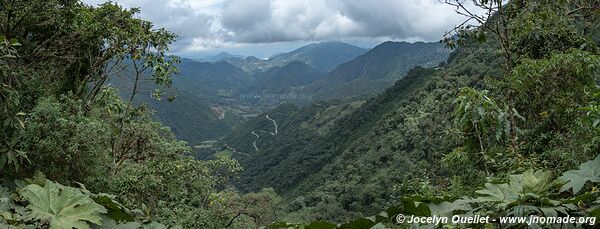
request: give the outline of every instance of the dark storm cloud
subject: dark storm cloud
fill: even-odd
[[[210,50],[216,48],[245,46],[250,43],[266,43],[288,41],[344,40],[353,39],[428,41],[439,40],[445,31],[464,20],[454,12],[452,7],[443,4],[436,0],[269,0],[166,0],[162,1],[148,0],[122,0],[117,2],[127,7],[139,6],[142,10],[141,17],[154,22],[159,26],[164,27],[178,34],[179,39],[174,49],[181,52]],[[89,3],[97,3],[103,0],[85,0]]]
[[[358,0],[346,0],[296,1],[282,0],[260,1],[261,3],[252,6],[249,1],[241,0],[233,0],[228,2],[227,6],[222,14],[223,28],[234,33],[231,39],[237,42],[264,42],[323,39],[337,39],[347,37],[368,37],[373,38],[386,37],[390,39],[438,40],[444,32],[459,22],[462,18],[454,13],[452,8],[435,0],[374,0],[370,1]],[[250,12],[243,10],[248,8]]]

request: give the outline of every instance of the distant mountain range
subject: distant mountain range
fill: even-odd
[[[228,59],[237,58],[244,58],[244,56],[240,55],[233,55],[226,52],[221,52],[213,56],[211,56],[195,59],[196,61],[201,62],[216,62],[223,61]]]
[[[241,69],[250,72],[256,72],[265,71],[271,68],[279,66],[283,66],[295,61],[300,61],[310,66],[316,70],[325,73],[334,69],[340,64],[353,59],[369,50],[367,49],[340,42],[321,42],[307,45],[287,53],[281,53],[266,59],[262,59],[252,56],[245,57],[222,52],[214,56],[199,59],[196,61],[207,62],[214,62],[225,61],[230,63]]]
[[[254,74],[256,80],[253,85],[244,91],[255,93],[288,93],[294,89],[303,87],[323,78],[324,74],[320,72],[303,62],[295,60],[282,66],[275,66],[265,71]]]
[[[311,44],[300,48],[288,53],[280,54],[268,59],[271,65],[280,66],[293,61],[300,61],[305,63],[317,70],[321,72],[328,72],[334,70],[338,65],[351,60],[367,52],[369,50],[341,42],[323,42],[321,43]]]
[[[277,121],[279,125],[279,134],[275,136],[263,135],[258,139],[253,135],[252,131],[259,133],[269,129],[271,124],[262,115],[249,120],[223,138],[222,143],[249,155],[231,155],[246,168],[241,174],[238,186],[243,188],[247,191],[257,190],[263,187],[272,187],[281,192],[290,190],[308,176],[317,173],[343,150],[347,147],[343,142],[358,138],[375,124],[372,120],[379,118],[381,111],[390,107],[373,107],[374,101],[367,102],[358,100],[348,103],[339,103],[335,101],[317,103],[301,108],[291,105],[282,105],[265,113]],[[402,99],[411,88],[418,87],[424,77],[420,73],[412,77],[401,80],[399,84],[377,98],[389,97],[385,100],[394,101]],[[257,145],[258,151],[254,149],[253,145]],[[294,173],[283,172],[288,169]],[[394,91],[392,97],[390,91]]]
[[[237,125],[244,122],[248,117],[253,117],[286,102],[290,102],[302,106],[310,104],[315,101],[342,98],[364,97],[379,93],[406,74],[408,70],[416,66],[432,67],[447,59],[448,52],[443,51],[443,45],[438,43],[428,43],[386,42],[369,50],[339,42],[323,42],[305,46],[287,53],[279,54],[266,60],[253,57],[244,57],[223,53],[199,60],[183,59],[179,66],[180,74],[173,77],[173,88],[181,98],[172,103],[152,101],[149,96],[141,96],[140,102],[145,102],[156,111],[156,116],[165,124],[171,127],[178,137],[194,145],[206,140],[217,139],[230,131]]]
[[[388,41],[375,47],[368,52],[340,65],[323,79],[306,87],[303,93],[310,93],[321,99],[330,99],[342,97],[352,97],[372,93],[378,93],[391,86],[394,82],[402,77],[412,68],[416,66],[431,67],[435,67],[441,62],[446,60],[448,56],[443,44],[439,43],[428,43],[418,42],[414,43],[402,42],[394,42]]]

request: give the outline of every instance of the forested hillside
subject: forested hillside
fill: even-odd
[[[576,5],[529,0],[525,3],[504,5],[504,15],[490,14],[492,21],[475,28],[458,27],[458,35],[449,37],[445,42],[455,48],[445,65],[437,69],[416,67],[384,93],[339,119],[324,135],[308,129],[306,123],[319,117],[319,113],[331,106],[321,104],[295,111],[286,117],[279,118],[278,123],[296,123],[279,129],[282,136],[261,137],[261,150],[246,156],[234,155],[246,169],[242,172],[239,187],[258,190],[262,187],[273,187],[289,201],[287,221],[324,220],[341,222],[361,216],[374,215],[391,206],[405,206],[404,211],[419,215],[434,215],[441,205],[447,207],[446,214],[461,212],[491,212],[495,215],[554,215],[558,210],[580,215],[596,209],[596,205],[574,208],[569,204],[576,200],[581,188],[587,186],[586,198],[597,198],[596,191],[583,180],[575,181],[571,175],[578,165],[596,157],[599,153],[596,105],[598,97],[598,44],[588,27],[596,17],[569,17],[568,12],[580,10]],[[246,131],[265,125],[259,116],[258,122],[249,121],[223,140],[234,147],[249,147],[253,137]],[[542,195],[532,198],[487,199],[483,201],[471,201],[463,196],[507,195],[511,193]],[[547,182],[555,185],[537,191],[523,190],[517,182],[529,182],[535,187]],[[509,178],[514,180],[504,189],[493,190],[495,183],[505,183]],[[579,13],[587,15],[598,11],[597,5]],[[587,162],[585,166],[600,167],[596,160]],[[372,218],[364,225],[375,225],[379,221]],[[407,210],[409,205],[426,212]],[[544,197],[556,202],[547,204]],[[582,181],[579,186],[570,185]]]
[[[236,125],[241,123],[246,119],[238,112],[231,112],[239,110],[240,103],[230,100],[236,97],[239,91],[256,80],[253,76],[226,62],[199,62],[189,59],[182,59],[174,65],[179,71],[169,88],[164,89],[162,93],[164,98],[158,98],[153,81],[148,74],[144,74],[143,79],[137,82],[138,90],[133,101],[136,105],[144,104],[154,111],[153,117],[171,129],[179,139],[187,141],[190,145],[195,145],[205,140],[216,139],[226,134]],[[119,76],[110,79],[109,85],[117,89],[122,98],[130,99],[133,87],[136,83],[131,73],[135,71],[132,66],[128,66],[126,71]],[[177,99],[169,100],[167,96],[172,96]]]
[[[320,43],[307,45],[288,53],[280,54],[269,58],[270,65],[277,66],[285,65],[291,62],[296,61],[304,62],[319,71],[325,73],[332,71],[341,64],[349,61],[365,53],[368,50],[341,42],[322,42]]]
[[[402,77],[412,68],[416,66],[434,67],[446,60],[449,50],[445,48],[443,44],[434,42],[428,43],[418,42],[414,43],[402,42],[395,42],[387,41],[375,47],[368,52],[348,62],[342,64],[328,74],[325,78],[306,87],[302,92],[313,94],[320,99],[332,99],[344,97],[352,97],[378,93],[391,86],[394,82]]]
[[[237,162],[226,158],[209,161],[199,161],[187,156],[191,150],[185,142],[177,140],[168,129],[151,118],[150,111],[134,102],[137,95],[149,95],[143,91],[151,87],[155,99],[160,94],[167,100],[178,58],[167,55],[168,47],[175,38],[174,34],[135,17],[138,9],[124,9],[113,3],[106,3],[94,8],[76,1],[41,0],[37,1],[0,1],[0,124],[0,228],[221,228],[228,227],[251,228],[271,223],[275,220],[272,209],[277,198],[272,190],[267,189],[263,192],[240,194],[229,184],[241,169]],[[117,75],[128,77],[133,83],[128,97],[122,99],[114,88],[105,85]],[[155,83],[152,87],[139,84],[147,79]]]
[[[208,59],[204,62],[200,60],[182,59],[176,66],[180,72],[173,80],[170,92],[180,98],[170,103],[154,100],[152,85],[146,82],[135,101],[148,104],[151,109],[156,111],[155,116],[163,124],[170,127],[177,137],[186,141],[191,145],[198,145],[219,139],[231,131],[233,127],[245,121],[247,117],[251,117],[272,109],[283,103],[291,103],[301,106],[309,105],[315,101],[358,96],[366,98],[373,96],[391,86],[394,81],[405,75],[408,70],[415,66],[436,66],[447,58],[449,50],[439,43],[428,43],[386,42],[368,52],[361,48],[340,42],[322,42],[301,47],[290,52],[277,55],[267,60],[263,60],[251,57],[239,57],[223,53]],[[130,76],[110,80],[112,86],[122,90],[120,94],[127,99],[133,82]],[[143,88],[147,84],[151,88]],[[326,72],[335,69],[330,74]]]
[[[184,60],[168,54],[176,35],[136,16],[138,9],[125,9],[111,2],[92,7],[75,0],[50,0],[0,1],[0,173],[0,228],[353,228],[596,228],[589,223],[532,224],[491,222],[456,225],[396,224],[397,215],[418,216],[486,215],[495,219],[506,216],[600,217],[600,78],[599,22],[600,8],[597,1],[497,1],[479,0],[472,3],[486,14],[472,14],[461,1],[445,0],[470,21],[449,31],[443,41],[452,52],[443,64],[419,64],[409,61],[423,51],[437,60],[437,48],[411,50],[410,57],[392,47],[410,50],[413,44],[387,42],[324,75],[310,63],[293,62],[254,75],[228,62],[206,63]],[[207,118],[202,107],[210,106],[218,120],[231,123],[223,109],[242,109],[226,103],[234,91],[261,81],[291,88],[318,84],[321,77],[347,89],[366,79],[380,82],[397,81],[375,97],[351,97],[367,91],[332,100],[315,102],[301,107],[287,102],[236,126],[222,139],[191,148],[157,120],[149,106],[175,99],[165,110],[191,106],[190,113],[170,115]],[[165,119],[199,131],[192,134],[209,136],[191,121]]]
[[[252,146],[255,137],[250,133],[254,130],[268,130],[270,123],[262,116],[250,120],[225,137],[223,142],[235,148],[245,152],[251,152],[250,156],[240,155],[233,156],[246,168],[242,173],[239,187],[245,190],[255,190],[264,187],[272,187],[283,193],[287,193],[309,175],[319,171],[322,167],[330,163],[349,144],[369,130],[384,113],[384,110],[393,105],[393,102],[411,93],[414,88],[418,88],[433,70],[418,67],[410,71],[406,77],[381,96],[363,103],[359,101],[345,103],[337,101],[319,103],[299,109],[292,105],[285,105],[266,113],[279,122],[279,134],[275,136],[264,135],[257,141],[260,150],[253,153]],[[290,170],[294,173],[284,172]]]
[[[296,61],[304,63],[308,65],[319,72],[324,73],[331,71],[341,64],[351,60],[365,53],[368,50],[366,49],[341,42],[330,41],[332,42],[322,42],[306,45],[289,52],[282,53],[266,58],[262,59],[252,56],[236,56],[226,53],[220,53],[214,56],[202,59],[199,61],[218,62],[223,61],[228,62],[245,71],[253,73],[257,73],[265,71],[275,67],[280,67]]]

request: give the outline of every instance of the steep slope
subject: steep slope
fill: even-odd
[[[375,47],[366,53],[350,61],[340,65],[322,80],[308,86],[303,92],[314,94],[321,99],[329,99],[341,97],[349,97],[380,92],[384,89],[391,86],[397,80],[406,74],[408,70],[416,66],[432,67],[447,59],[449,51],[445,50],[443,44],[433,42],[429,43],[418,42],[414,43],[402,42],[395,42],[387,41]]]
[[[267,106],[273,108],[282,103],[288,102],[296,104],[306,104],[312,102],[312,97],[292,93],[313,82],[322,78],[323,74],[317,71],[305,63],[298,61],[294,61],[284,66],[271,68],[267,71],[254,74],[256,81],[251,85],[243,90],[240,97],[242,102],[254,105]]]
[[[338,123],[336,135],[352,137],[343,137],[335,159],[320,171],[305,179],[286,194],[296,199],[292,205],[293,210],[301,212],[303,218],[319,217],[317,213],[328,208],[343,212],[338,216],[329,216],[337,220],[344,220],[360,214],[374,214],[395,201],[394,197],[404,194],[434,192],[431,190],[420,190],[424,183],[443,187],[450,183],[440,162],[443,155],[458,145],[460,141],[451,132],[452,114],[454,98],[460,87],[477,85],[484,75],[496,77],[500,74],[498,58],[483,47],[479,53],[468,53],[456,52],[451,58],[451,63],[448,67],[436,71],[428,70],[411,71],[406,78],[402,79],[380,96],[370,101],[352,115]],[[409,86],[408,82],[415,80],[415,75],[420,81]],[[324,201],[331,203],[327,206],[319,205]],[[302,210],[296,206],[305,206]]]
[[[321,79],[322,74],[305,63],[298,61],[293,61],[283,66],[278,66],[261,73],[255,74],[256,81],[250,89],[251,90],[267,90],[272,93],[283,93],[291,91],[291,89],[304,86],[314,82],[315,81]]]
[[[237,58],[243,58],[243,56],[239,55],[233,55],[229,53],[225,52],[221,52],[213,56],[209,56],[201,58],[195,59],[199,62],[216,62],[223,61],[228,59]]]
[[[143,102],[147,103],[150,108],[156,111],[155,116],[160,122],[169,127],[178,138],[186,141],[191,145],[195,145],[200,143],[205,140],[216,139],[226,134],[235,126],[242,122],[244,118],[235,113],[228,110],[228,107],[221,104],[210,103],[204,98],[185,90],[181,90],[177,92],[177,97],[174,101],[170,102],[164,100],[160,101],[153,99],[145,99]]]
[[[232,90],[239,89],[244,87],[254,80],[252,77],[242,70],[227,62],[223,61],[213,63],[209,62],[199,62],[184,58],[178,67],[180,71],[180,74],[174,78],[173,85],[179,89],[191,91],[195,91],[199,88],[210,91],[215,92],[219,90]]]
[[[225,61],[211,62],[200,62],[184,58],[179,65],[180,74],[173,79],[173,88],[180,98],[172,103],[152,101],[149,89],[139,102],[147,102],[162,122],[171,128],[178,137],[194,145],[206,140],[218,139],[229,131],[235,125],[252,116],[273,108],[282,103],[289,102],[303,106],[311,103],[316,100],[344,97],[364,96],[371,92],[379,92],[392,85],[392,80],[398,78],[405,68],[416,65],[431,65],[440,61],[436,59],[446,55],[439,55],[438,44],[417,43],[413,44],[390,42],[385,43],[347,63],[343,64],[327,76],[315,67],[336,66],[341,62],[355,57],[366,51],[360,48],[339,42],[324,42],[303,47],[289,53],[281,54],[269,60],[263,60],[252,57],[241,58],[225,53],[215,56],[220,57]],[[365,75],[360,72],[373,72],[377,73]]]
[[[249,73],[255,73],[262,72],[270,68],[269,62],[266,60],[260,59],[256,57],[252,56],[247,56],[249,57],[237,58],[228,58],[224,60],[239,68]]]
[[[184,58],[179,65],[180,74],[173,77],[172,87],[167,91],[178,96],[172,103],[165,100],[159,101],[153,98],[153,85],[149,82],[141,84],[135,102],[139,104],[148,104],[149,108],[156,111],[154,116],[165,125],[171,128],[177,137],[194,145],[206,140],[217,139],[230,131],[232,127],[242,122],[245,118],[238,114],[240,104],[230,101],[236,97],[239,90],[254,82],[254,77],[226,62],[219,62],[213,63],[196,61]],[[109,84],[120,89],[120,93],[123,98],[129,98],[132,86],[132,81],[126,77],[122,79],[113,79]]]
[[[449,136],[453,99],[459,87],[478,84],[484,75],[498,76],[499,60],[487,49],[482,47],[481,52],[472,53],[454,52],[447,67],[438,69],[415,67],[381,95],[367,101],[361,106],[337,119],[324,131],[313,128],[323,125],[318,121],[310,121],[336,112],[329,109],[333,104],[313,105],[278,117],[278,122],[287,124],[280,127],[280,135],[259,138],[259,150],[245,157],[235,156],[245,167],[238,185],[243,190],[257,190],[264,187],[273,187],[292,201],[288,208],[294,213],[290,219],[328,219],[343,221],[361,214],[372,214],[383,209],[400,193],[415,192],[410,188],[421,187],[417,182],[426,182],[441,185],[448,183],[447,177],[438,176],[444,172],[439,163],[441,156],[457,145],[456,139]],[[269,124],[260,118],[253,122],[247,122],[223,140],[229,144],[252,152],[252,142],[255,138],[248,131]],[[337,214],[323,216],[323,211]],[[389,75],[382,72],[379,76]]]
[[[300,109],[293,105],[287,104],[261,115],[246,122],[233,131],[222,140],[222,144],[226,144],[240,151],[248,153],[250,155],[232,155],[246,168],[241,175],[238,187],[244,191],[258,190],[263,187],[274,187],[279,191],[288,190],[303,179],[329,162],[336,155],[328,151],[335,147],[335,143],[329,139],[327,134],[335,122],[358,108],[363,103],[359,101],[347,103],[332,102],[317,104]],[[274,128],[272,121],[266,118],[267,115],[278,123],[278,131],[277,135],[271,134]],[[258,133],[259,139],[252,133]],[[330,112],[336,113],[333,116]]]
[[[291,52],[277,55],[269,59],[269,63],[273,66],[281,66],[294,61],[301,61],[322,72],[328,72],[336,68],[340,64],[351,60],[360,55],[364,54],[366,50],[362,48],[341,42],[320,42],[322,43],[311,44],[297,49]]]

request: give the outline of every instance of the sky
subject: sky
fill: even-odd
[[[456,14],[453,7],[442,3],[438,0],[112,0],[126,8],[138,7],[142,10],[138,17],[153,22],[156,27],[163,27],[177,34],[179,39],[170,47],[173,54],[190,58],[213,55],[222,52],[247,56],[251,55],[263,58],[279,53],[290,51],[306,44],[325,41],[341,41],[363,47],[370,48],[385,41],[439,41],[445,32],[464,21],[464,17]],[[86,4],[95,5],[105,2],[105,0],[83,0]]]

